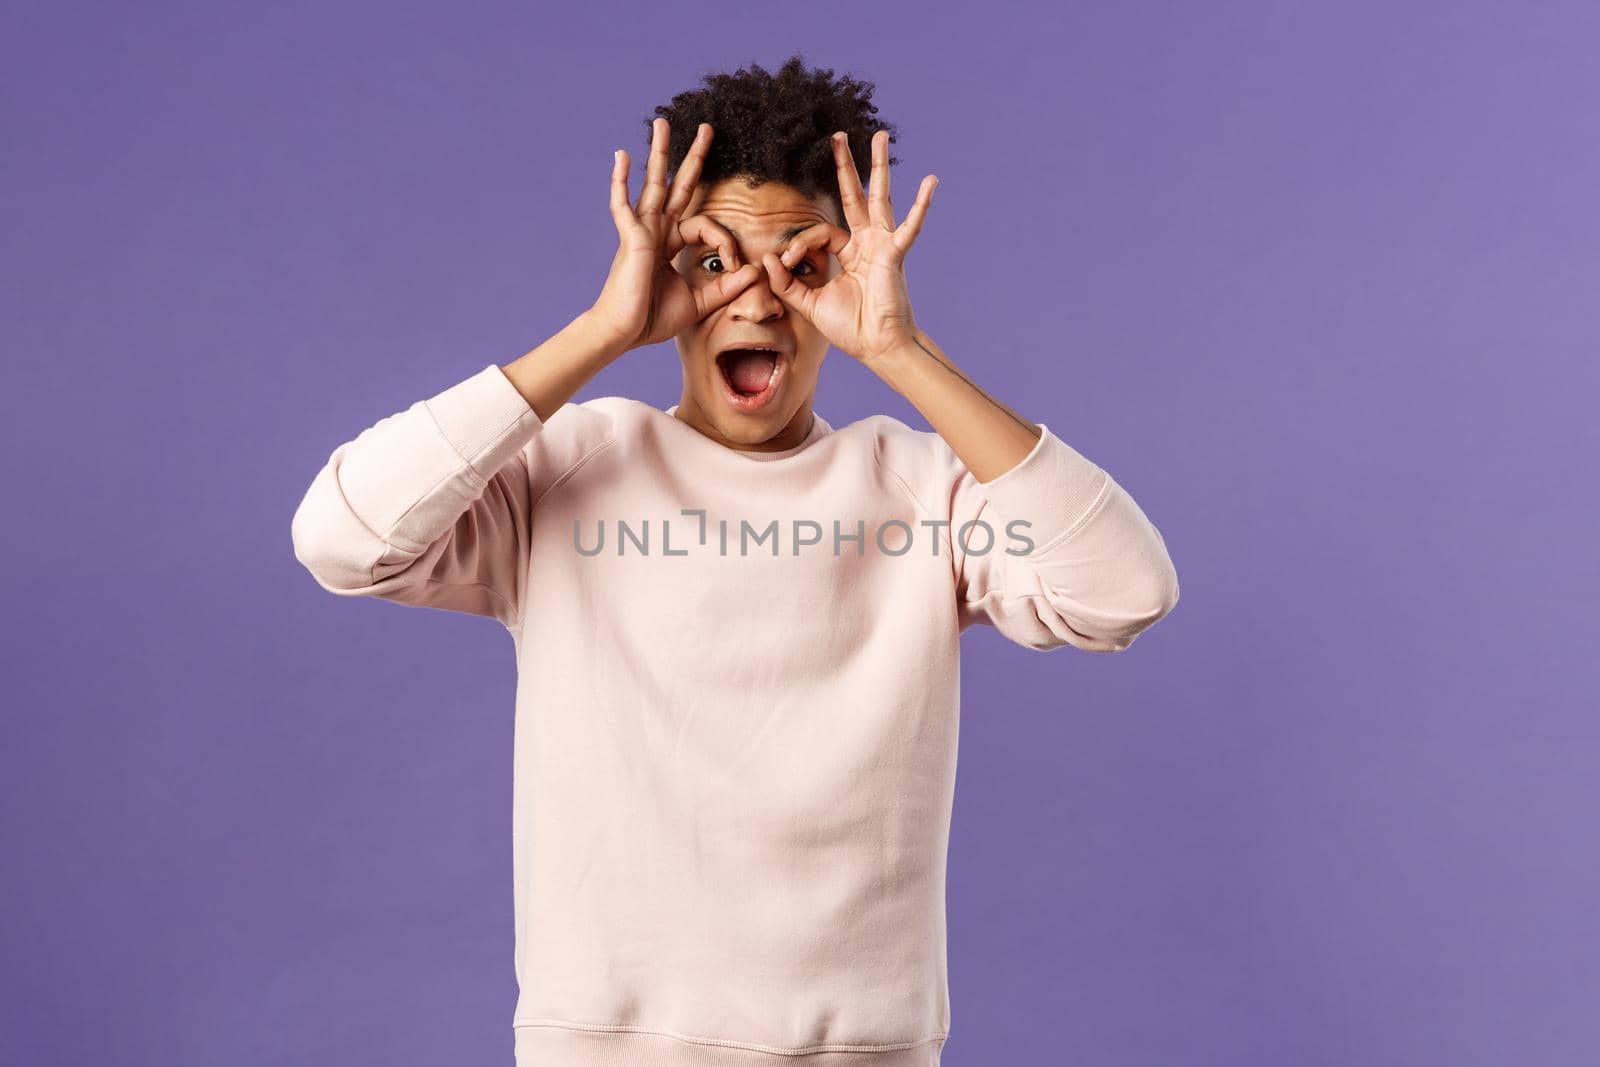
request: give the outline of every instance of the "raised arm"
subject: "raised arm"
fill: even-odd
[[[962,630],[975,623],[991,624],[1014,643],[1041,651],[1070,645],[1092,653],[1125,651],[1139,635],[1174,609],[1180,595],[1177,574],[1160,531],[1131,496],[1109,473],[1056,436],[1045,424],[1034,425],[1040,436],[1021,461],[989,481],[980,481],[942,438],[935,438],[936,463],[928,494],[952,536],[957,606]]]
[[[290,523],[295,556],[326,591],[345,596],[372,596],[400,603],[492,616],[511,628],[521,616],[520,594],[526,574],[532,486],[531,445],[550,415],[615,355],[610,343],[584,314],[534,350],[505,367],[491,363],[467,379],[378,422],[337,447],[314,478]]]
[[[938,179],[925,176],[905,221],[897,226],[890,196],[889,133],[880,129],[871,138],[870,196],[864,191],[845,134],[832,137],[841,207],[849,229],[821,222],[796,236],[781,254],[763,257],[779,299],[817,325],[833,344],[860,361],[920,411],[936,431],[936,469],[921,484],[935,521],[949,521],[956,555],[956,593],[963,626],[989,621],[1017,643],[1041,650],[1069,644],[1089,651],[1119,651],[1174,606],[1179,595],[1176,574],[1160,533],[1130,496],[1106,472],[1040,425],[1024,418],[977,387],[915,322],[904,275],[904,261],[924,222]],[[837,256],[841,270],[822,287],[795,282],[787,266],[820,249]],[[1012,539],[1013,528],[1032,542]]]
[[[292,519],[293,553],[324,589],[343,596],[373,596],[401,603],[496,617],[509,628],[519,624],[527,569],[532,500],[542,472],[530,468],[545,456],[535,440],[547,421],[605,366],[629,350],[670,338],[732,299],[760,273],[751,265],[705,286],[691,286],[672,268],[672,259],[688,242],[703,240],[731,251],[732,235],[703,216],[680,218],[691,199],[713,132],[703,124],[670,189],[666,181],[669,129],[659,119],[638,205],[629,205],[626,151],[616,152],[608,197],[619,246],[597,302],[546,342],[508,365],[489,365],[471,377],[374,424],[336,448],[313,480]]]
[[[1094,652],[1122,651],[1178,603],[1177,574],[1161,534],[1130,494],[1103,469],[1041,424],[1028,423],[973,384],[923,331],[918,330],[916,344],[873,363],[874,369],[921,410],[940,433],[931,436],[931,470],[923,457],[889,457],[918,489],[935,521],[947,522],[954,556],[955,592],[962,630],[975,623],[990,623],[1017,644],[1043,651],[1067,645]]]

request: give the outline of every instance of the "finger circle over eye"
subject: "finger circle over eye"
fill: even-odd
[[[812,250],[821,248],[830,253],[836,254],[848,244],[851,235],[845,230],[829,222],[824,221],[816,223],[797,234],[785,248],[784,256],[787,260],[790,250]]]
[[[731,233],[708,216],[697,214],[680,220],[672,229],[676,243],[672,250],[673,255],[685,245],[698,242],[713,246],[728,264],[737,260]]]

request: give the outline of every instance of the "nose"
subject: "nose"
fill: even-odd
[[[759,262],[755,264],[761,272],[758,278],[745,287],[727,307],[727,314],[735,320],[759,323],[784,316],[785,307],[772,291],[769,274]]]

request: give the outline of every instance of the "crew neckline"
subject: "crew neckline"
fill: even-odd
[[[805,438],[798,444],[787,449],[776,451],[751,451],[732,448],[715,442],[690,425],[676,418],[675,413],[680,405],[674,404],[665,409],[664,414],[684,430],[710,445],[717,447],[720,451],[727,452],[751,461],[763,462],[781,459],[792,456],[806,449],[834,428],[814,409],[812,423]]]

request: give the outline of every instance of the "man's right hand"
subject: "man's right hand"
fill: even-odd
[[[667,184],[669,123],[659,116],[655,120],[643,188],[636,206],[629,206],[627,150],[616,151],[611,184],[610,210],[619,234],[619,246],[601,295],[585,315],[613,341],[619,352],[669,339],[736,298],[762,271],[755,263],[712,275],[707,283],[690,285],[673,266],[673,259],[686,245],[703,243],[715,249],[725,265],[739,261],[731,233],[704,215],[681,218],[694,193],[712,136],[712,126],[703,122],[669,190]]]

